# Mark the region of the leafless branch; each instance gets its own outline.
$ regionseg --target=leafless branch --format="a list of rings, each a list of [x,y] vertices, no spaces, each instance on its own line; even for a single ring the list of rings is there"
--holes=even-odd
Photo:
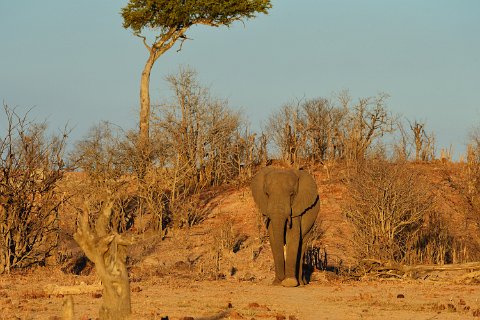
[[[193,40],[192,38],[188,38],[186,35],[182,35],[178,37],[181,39],[181,40],[179,48],[177,51],[178,52],[180,52],[182,48],[183,44],[185,40]]]
[[[146,37],[141,35],[142,34],[136,34],[137,37],[141,38],[144,45],[150,53],[151,51],[152,53],[152,47],[151,47],[148,45]]]

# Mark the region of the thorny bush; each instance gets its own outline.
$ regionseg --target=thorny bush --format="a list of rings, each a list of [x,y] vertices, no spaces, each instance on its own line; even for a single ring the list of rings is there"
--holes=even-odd
[[[38,124],[29,121],[27,115],[21,116],[4,104],[4,112],[6,116],[6,131],[0,134],[0,261],[0,273],[9,272],[15,268],[27,267],[36,264],[45,264],[49,258],[53,256],[58,240],[58,213],[59,207],[65,200],[56,187],[64,172],[64,163],[62,159],[67,135],[63,133],[59,136],[47,137],[46,131],[47,127],[45,123]]]
[[[400,262],[404,260],[406,253],[412,249],[410,245],[424,223],[425,217],[433,211],[433,197],[428,187],[414,170],[401,163],[396,164],[383,161],[375,161],[366,164],[355,172],[349,175],[346,180],[349,198],[343,209],[347,219],[352,223],[354,230],[354,243],[359,259],[368,259],[392,260]]]
[[[113,212],[111,220],[111,227],[119,232],[124,232],[131,228],[140,233],[144,232],[148,229],[159,231],[163,236],[166,225],[170,220],[169,214],[168,179],[166,170],[152,165],[148,166],[138,163],[144,160],[137,154],[135,144],[138,135],[130,131],[125,131],[106,122],[102,122],[92,128],[87,136],[76,144],[74,151],[70,155],[71,161],[77,165],[86,175],[86,179],[81,180],[81,191],[76,194],[76,198],[87,198],[94,209],[98,209],[102,206],[102,202],[105,197],[113,199]],[[141,178],[137,173],[139,168],[143,168]],[[161,150],[154,150],[153,155],[159,154]],[[78,199],[80,203],[84,200]]]

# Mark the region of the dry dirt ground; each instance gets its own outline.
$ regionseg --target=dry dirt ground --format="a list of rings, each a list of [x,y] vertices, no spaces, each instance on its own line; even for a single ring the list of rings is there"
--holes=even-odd
[[[231,279],[210,281],[197,281],[168,277],[153,276],[138,281],[134,280],[131,285],[133,314],[132,319],[161,319],[167,315],[170,319],[304,319],[474,319],[478,319],[480,315],[480,288],[476,285],[457,285],[428,281],[342,281],[338,279],[330,279],[328,274],[318,273],[315,280],[305,287],[287,288],[271,286],[268,279],[251,282]],[[48,293],[53,285],[78,285],[83,282],[88,285],[96,283],[95,276],[79,276],[65,275],[57,271],[48,269],[40,269],[33,272],[0,276],[0,319],[61,319],[63,296]],[[96,319],[101,301],[101,292],[74,295],[75,319]]]

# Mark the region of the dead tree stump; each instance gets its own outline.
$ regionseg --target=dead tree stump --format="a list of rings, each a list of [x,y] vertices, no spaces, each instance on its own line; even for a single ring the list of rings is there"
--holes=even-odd
[[[127,319],[131,313],[131,307],[130,288],[127,267],[126,269],[127,247],[132,243],[116,232],[109,232],[108,228],[112,211],[113,202],[107,201],[96,221],[94,231],[90,228],[88,220],[89,212],[87,205],[79,217],[78,229],[74,235],[75,240],[87,256],[95,265],[96,271],[102,282],[103,288],[103,302],[99,314],[100,320]]]

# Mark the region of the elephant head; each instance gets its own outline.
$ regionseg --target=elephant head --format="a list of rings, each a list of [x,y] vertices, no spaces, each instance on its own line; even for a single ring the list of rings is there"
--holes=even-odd
[[[291,273],[298,278],[298,265],[301,257],[299,257],[299,248],[302,244],[302,237],[305,231],[302,228],[308,227],[307,233],[315,221],[318,210],[318,195],[316,183],[312,177],[305,171],[292,169],[282,169],[267,167],[258,172],[251,182],[251,189],[254,200],[263,215],[267,217],[267,227],[269,231],[269,236],[275,263],[276,277],[276,282],[281,282],[285,279],[291,277]],[[313,211],[311,221],[306,224],[302,222],[302,216],[309,211]],[[287,260],[284,254],[284,245],[287,245]]]

